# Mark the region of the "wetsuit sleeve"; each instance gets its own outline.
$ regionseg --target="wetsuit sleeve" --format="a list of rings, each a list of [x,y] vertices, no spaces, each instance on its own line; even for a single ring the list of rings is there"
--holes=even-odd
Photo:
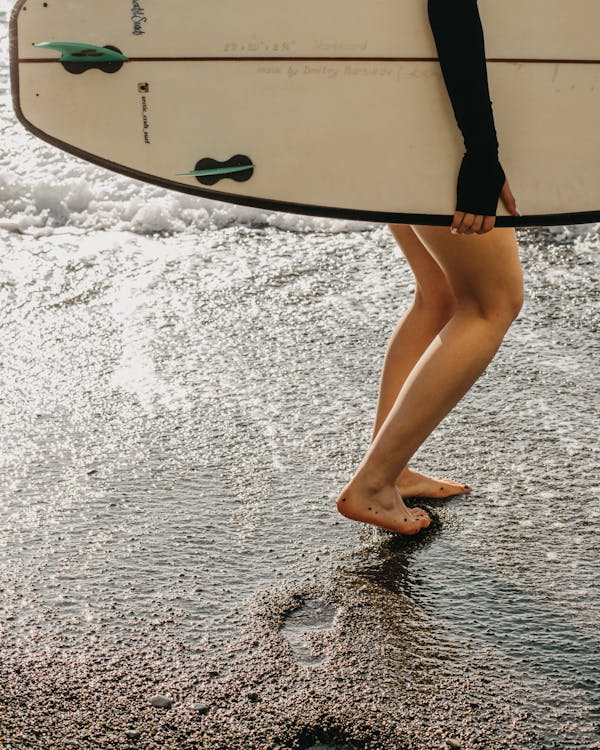
[[[498,159],[498,143],[488,85],[483,31],[478,8],[477,0],[428,0],[428,15],[438,54],[439,62],[458,126],[463,136],[465,151],[458,177],[456,210],[479,215],[495,216],[499,197],[506,178]]]

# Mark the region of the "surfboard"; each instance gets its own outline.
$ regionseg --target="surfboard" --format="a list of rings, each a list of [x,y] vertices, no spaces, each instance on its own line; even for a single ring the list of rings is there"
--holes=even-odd
[[[450,225],[455,206],[456,180],[464,148],[443,81],[424,0],[104,0],[18,0],[10,24],[11,80],[15,113],[26,128],[40,138],[83,159],[134,178],[206,198],[279,211],[378,222]],[[523,217],[511,217],[499,201],[496,226],[553,225],[600,221],[600,3],[596,0],[478,0],[485,35],[489,83],[500,147],[500,158]]]

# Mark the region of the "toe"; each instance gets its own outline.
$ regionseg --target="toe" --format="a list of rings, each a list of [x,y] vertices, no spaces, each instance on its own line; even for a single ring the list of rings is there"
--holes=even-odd
[[[416,507],[411,509],[414,515],[420,518],[429,518],[429,516],[426,511],[420,508]]]
[[[416,507],[411,509],[416,519],[420,524],[420,529],[425,528],[429,526],[431,522],[431,519],[428,513],[420,508]]]
[[[472,491],[471,486],[464,485],[449,479],[444,478],[440,480],[440,496],[444,496],[447,497],[459,494],[467,493]]]

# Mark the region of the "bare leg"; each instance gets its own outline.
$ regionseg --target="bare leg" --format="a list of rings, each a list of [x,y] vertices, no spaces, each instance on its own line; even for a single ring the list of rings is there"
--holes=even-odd
[[[429,520],[412,516],[395,485],[396,478],[420,445],[470,388],[491,361],[522,304],[522,275],[515,232],[513,228],[496,228],[484,234],[449,235],[446,227],[419,226],[414,227],[416,234],[443,269],[457,300],[454,314],[435,338],[408,375],[391,409],[351,481],[337,499],[337,508],[345,516],[405,534],[413,534],[428,525]]]
[[[413,271],[416,283],[415,295],[412,304],[393,331],[386,353],[380,383],[379,396],[372,436],[373,440],[391,409],[408,375],[432,341],[452,316],[456,305],[455,295],[441,267],[420,240],[410,225],[395,224],[390,226],[391,232]],[[396,480],[396,485],[403,496],[412,497],[447,497],[468,492],[472,489],[451,480],[431,477],[405,466]]]

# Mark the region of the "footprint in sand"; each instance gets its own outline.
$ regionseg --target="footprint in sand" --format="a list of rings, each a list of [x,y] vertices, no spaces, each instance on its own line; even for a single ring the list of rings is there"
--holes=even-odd
[[[288,641],[299,663],[306,666],[311,666],[323,662],[328,656],[318,654],[315,645],[319,643],[321,635],[331,630],[336,613],[336,608],[319,599],[311,598],[303,601],[298,608],[294,610],[287,615],[281,631]]]

